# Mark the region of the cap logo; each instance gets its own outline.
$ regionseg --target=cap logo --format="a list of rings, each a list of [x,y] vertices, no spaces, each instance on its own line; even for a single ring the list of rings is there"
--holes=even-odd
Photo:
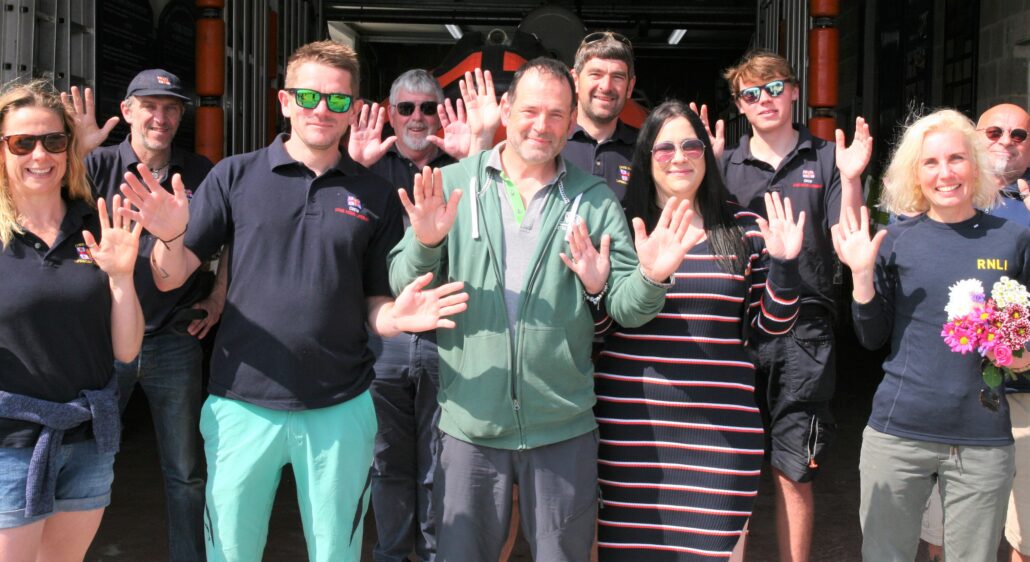
[[[161,84],[163,85],[170,86],[171,84],[170,79],[164,76],[159,75],[157,76],[156,77],[156,81]]]

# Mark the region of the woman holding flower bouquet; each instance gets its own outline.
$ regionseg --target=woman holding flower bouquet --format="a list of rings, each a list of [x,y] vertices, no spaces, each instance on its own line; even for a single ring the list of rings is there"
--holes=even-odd
[[[860,457],[863,559],[879,562],[913,560],[918,547],[921,513],[935,481],[939,483],[945,517],[944,549],[951,560],[995,561],[1014,469],[1011,429],[1005,396],[984,383],[984,355],[1017,373],[1030,367],[1030,356],[974,331],[956,332],[956,320],[969,324],[1001,297],[1003,302],[1025,300],[1025,291],[1002,278],[1014,279],[1024,286],[1030,278],[1030,229],[978,211],[992,207],[996,195],[988,158],[972,122],[956,111],[942,110],[912,122],[904,134],[885,176],[881,206],[886,212],[919,216],[892,225],[870,237],[868,209],[863,208],[859,219],[849,212],[832,231],[839,259],[851,268],[854,284],[853,313],[856,332],[863,345],[873,350],[890,341],[890,352],[884,364],[885,376],[875,395]],[[1000,281],[996,294],[983,294]]]

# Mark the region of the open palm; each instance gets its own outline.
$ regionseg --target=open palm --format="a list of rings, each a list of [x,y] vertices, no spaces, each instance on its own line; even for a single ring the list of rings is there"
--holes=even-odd
[[[109,214],[106,201],[101,197],[97,203],[101,229],[101,237],[99,244],[90,232],[84,230],[83,238],[97,266],[111,277],[132,275],[136,262],[140,235],[143,229],[139,223],[134,224],[117,212]],[[118,194],[113,197],[113,209],[117,209],[127,205]]]
[[[417,278],[404,289],[395,301],[393,311],[398,329],[407,332],[418,332],[442,328],[453,328],[456,324],[449,317],[466,310],[469,295],[462,291],[463,282],[452,282],[430,290],[425,290],[434,277],[431,272]]]
[[[758,218],[757,222],[765,241],[766,248],[770,256],[777,259],[792,259],[797,257],[802,247],[805,218],[805,212],[801,211],[796,222],[793,218],[793,211],[789,198],[780,199],[779,192],[765,193],[765,203],[768,219]]]
[[[688,252],[705,235],[702,229],[690,229],[694,213],[688,200],[679,201],[674,197],[668,200],[653,231],[649,235],[641,218],[633,218],[635,238],[635,246],[643,272],[651,281],[664,282],[677,270]]]

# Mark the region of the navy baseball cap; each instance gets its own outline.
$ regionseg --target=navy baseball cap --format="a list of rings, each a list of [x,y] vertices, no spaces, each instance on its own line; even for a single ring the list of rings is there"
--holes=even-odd
[[[170,96],[178,98],[186,102],[192,102],[191,98],[184,93],[180,79],[173,73],[160,69],[147,69],[136,75],[129,85],[126,94],[126,99],[132,96]]]

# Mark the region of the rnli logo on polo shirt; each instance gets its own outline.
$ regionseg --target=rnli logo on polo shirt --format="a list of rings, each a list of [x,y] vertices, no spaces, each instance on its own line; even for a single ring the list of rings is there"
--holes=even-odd
[[[816,171],[809,169],[802,169],[802,182],[797,182],[793,184],[793,187],[809,188],[816,189],[823,187],[821,183],[815,183],[816,177]]]
[[[85,243],[79,243],[75,245],[75,248],[78,256],[74,263],[86,264],[90,264],[95,265],[95,262],[88,249]]]
[[[360,199],[352,195],[348,195],[346,199],[346,208],[338,207],[334,209],[337,213],[339,213],[354,217],[366,222],[370,219],[364,214]]]
[[[977,259],[977,270],[987,270],[1008,271],[1008,259],[1003,259],[994,258],[992,259]]]
[[[627,185],[630,178],[631,166],[627,165],[619,165],[619,178],[615,181],[622,185]]]

